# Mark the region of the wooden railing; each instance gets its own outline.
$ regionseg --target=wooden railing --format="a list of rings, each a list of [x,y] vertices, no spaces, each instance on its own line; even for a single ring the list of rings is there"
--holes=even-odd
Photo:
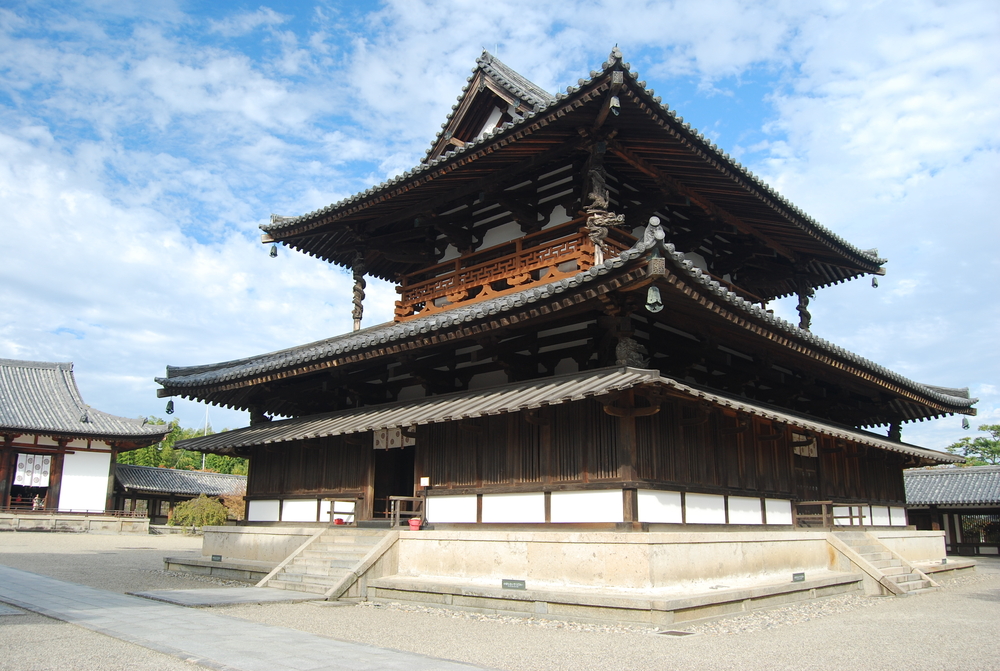
[[[392,527],[399,528],[405,520],[406,524],[410,518],[422,518],[424,510],[424,497],[416,497],[390,496]]]
[[[34,514],[43,515],[61,514],[76,515],[102,516],[130,518],[145,518],[149,515],[144,512],[133,511],[111,510],[96,511],[92,510],[79,510],[50,508],[32,509],[30,502],[27,507],[15,505],[5,508],[0,508],[0,513]]]
[[[813,527],[832,528],[836,526],[864,526],[866,518],[864,511],[865,506],[860,504],[851,504],[835,503],[831,501],[801,501],[792,503],[793,526],[798,527]],[[834,515],[834,508],[845,508],[849,511],[847,515]]]
[[[529,235],[404,276],[397,290],[402,296],[396,303],[395,321],[431,314],[466,304],[525,289],[535,283],[548,283],[588,269],[594,265],[594,245],[580,219]],[[635,238],[623,231],[612,228],[606,241],[611,250],[605,256],[610,259],[633,245]]]

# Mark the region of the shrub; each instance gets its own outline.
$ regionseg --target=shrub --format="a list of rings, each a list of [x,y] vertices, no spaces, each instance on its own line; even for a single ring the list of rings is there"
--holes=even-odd
[[[227,518],[227,508],[216,499],[207,497],[203,494],[197,498],[186,501],[175,506],[172,516],[168,523],[169,525],[199,527],[225,525]]]

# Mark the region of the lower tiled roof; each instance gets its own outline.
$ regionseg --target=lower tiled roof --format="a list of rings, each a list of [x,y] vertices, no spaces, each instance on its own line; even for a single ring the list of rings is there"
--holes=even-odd
[[[818,433],[920,458],[933,463],[956,462],[962,458],[890,440],[886,437],[841,426],[692,386],[662,375],[658,371],[623,367],[615,367],[503,385],[481,390],[458,392],[417,400],[346,410],[266,423],[178,442],[177,448],[210,452],[227,453],[237,448],[393,428],[444,422],[531,409],[581,400],[639,386],[658,386],[723,407],[780,422]]]
[[[1000,504],[1000,466],[978,466],[974,467],[918,469],[904,470],[907,503],[915,505],[957,505]]]
[[[196,496],[203,494],[210,496],[241,495],[246,492],[246,476],[182,470],[132,465],[118,464],[115,469],[115,477],[119,485],[126,490],[137,492],[163,493]]]

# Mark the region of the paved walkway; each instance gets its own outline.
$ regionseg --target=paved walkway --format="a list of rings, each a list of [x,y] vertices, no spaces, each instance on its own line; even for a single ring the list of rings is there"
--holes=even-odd
[[[469,671],[482,668],[425,656],[339,641],[294,630],[218,615],[205,610],[191,609],[79,585],[0,565],[0,601],[95,631],[206,667],[226,671],[354,671],[378,669],[416,671],[428,670]]]

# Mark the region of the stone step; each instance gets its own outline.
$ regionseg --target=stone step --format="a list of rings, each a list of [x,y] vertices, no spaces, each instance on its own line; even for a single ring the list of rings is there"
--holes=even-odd
[[[328,587],[321,585],[281,580],[276,578],[268,582],[268,587],[272,587],[280,589],[318,594],[323,594],[327,591]]]
[[[893,558],[889,552],[872,552],[870,553],[866,553],[861,555],[863,558],[873,564],[880,561],[900,561]]]
[[[907,575],[911,573],[911,568],[905,566],[901,566],[880,567],[881,574],[888,576]]]
[[[925,580],[919,580],[899,584],[899,586],[906,594],[910,594],[912,592],[916,592],[930,587],[929,581]]]
[[[923,588],[907,590],[905,593],[906,596],[911,596],[933,592],[939,591],[940,588],[936,587],[932,587],[928,586]]]
[[[344,574],[349,571],[356,564],[352,564],[341,566],[323,566],[299,564],[292,563],[286,566],[282,573],[289,573],[309,575],[327,575]]]
[[[281,574],[277,579],[290,583],[321,585],[327,588],[340,583],[347,572],[343,572],[338,574],[323,575],[303,574],[290,572]]]
[[[296,559],[311,560],[347,560],[357,563],[367,555],[369,551],[359,551],[351,552],[347,551],[327,552],[309,549],[302,552]]]
[[[885,576],[887,577],[898,585],[902,586],[904,584],[923,580],[918,573],[900,573]]]
[[[330,554],[319,557],[296,557],[291,563],[301,566],[319,566],[341,568],[349,568],[355,565],[364,558],[364,555],[357,556],[343,555],[339,554],[335,555]]]

